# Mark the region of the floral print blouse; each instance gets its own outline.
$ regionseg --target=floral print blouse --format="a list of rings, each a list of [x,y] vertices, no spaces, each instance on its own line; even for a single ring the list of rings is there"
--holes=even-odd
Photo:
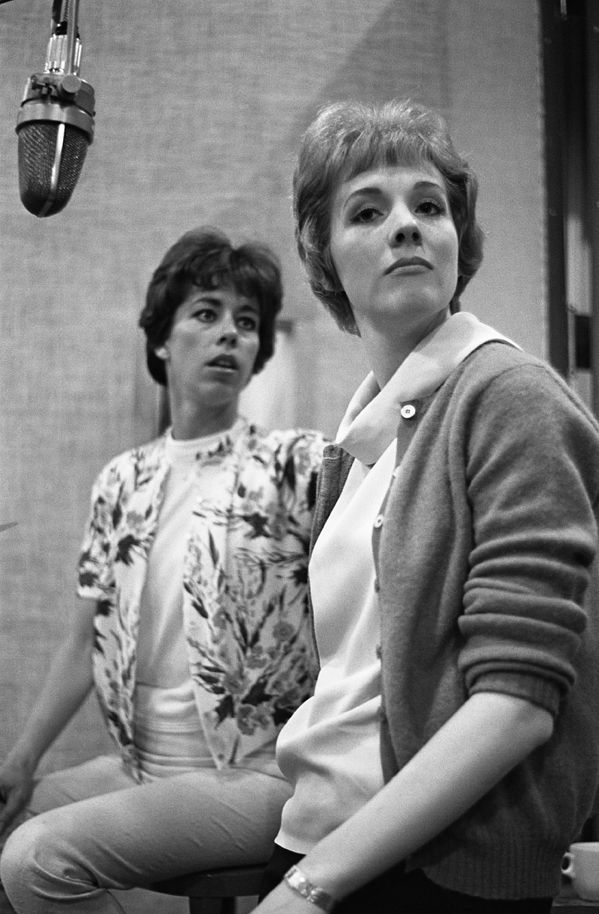
[[[324,439],[318,432],[299,430],[263,432],[243,420],[212,450],[197,455],[197,473],[209,462],[219,464],[221,483],[209,497],[198,498],[193,505],[183,573],[183,621],[196,705],[216,767],[232,766],[253,751],[273,741],[284,722],[311,693],[316,673],[316,659],[308,610],[307,575],[309,536]],[[133,731],[139,610],[150,549],[157,527],[169,467],[163,437],[117,456],[101,471],[93,487],[91,513],[78,566],[78,595],[97,601],[93,664],[96,689],[107,724],[129,769],[141,781]]]

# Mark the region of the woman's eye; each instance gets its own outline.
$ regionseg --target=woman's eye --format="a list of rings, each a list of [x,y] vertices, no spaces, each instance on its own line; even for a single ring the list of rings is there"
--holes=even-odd
[[[441,214],[445,212],[445,208],[443,204],[435,200],[422,200],[417,207],[417,212],[421,213],[428,216],[432,216]]]
[[[194,310],[193,317],[202,322],[207,323],[212,323],[215,319],[216,315],[213,309],[207,308],[202,308],[195,311]]]
[[[254,332],[258,330],[258,319],[252,315],[246,315],[238,318],[238,326],[243,330],[247,332]]]
[[[359,208],[352,216],[351,221],[360,224],[366,224],[372,222],[380,215],[380,211],[374,207],[370,206]]]

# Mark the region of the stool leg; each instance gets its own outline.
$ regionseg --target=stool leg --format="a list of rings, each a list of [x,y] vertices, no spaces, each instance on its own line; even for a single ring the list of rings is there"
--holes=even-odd
[[[189,914],[234,914],[234,906],[230,908],[225,907],[228,902],[232,901],[234,905],[234,899],[210,898],[195,898],[189,897]]]

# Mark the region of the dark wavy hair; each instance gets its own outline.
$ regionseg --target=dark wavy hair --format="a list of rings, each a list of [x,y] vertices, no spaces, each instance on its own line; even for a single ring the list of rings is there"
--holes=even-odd
[[[293,203],[297,247],[313,292],[328,308],[341,328],[351,333],[357,333],[351,305],[340,282],[330,254],[330,218],[333,197],[340,184],[374,167],[381,166],[432,164],[444,178],[451,212],[458,236],[458,281],[450,305],[452,312],[459,310],[460,295],[482,262],[483,233],[476,220],[475,210],[478,187],[477,179],[465,161],[455,150],[444,119],[436,112],[409,99],[389,101],[379,105],[348,101],[330,104],[322,109],[303,135],[293,179]]]
[[[281,308],[283,293],[279,260],[267,245],[251,242],[235,247],[224,233],[212,227],[204,226],[188,231],[171,246],[154,272],[147,289],[145,305],[140,315],[139,324],[146,334],[146,359],[149,372],[154,380],[166,387],[167,381],[164,361],[154,352],[169,338],[175,313],[193,287],[209,290],[226,285],[239,294],[256,301],[260,310],[259,347],[253,369],[254,375],[261,370],[274,353],[275,319]]]

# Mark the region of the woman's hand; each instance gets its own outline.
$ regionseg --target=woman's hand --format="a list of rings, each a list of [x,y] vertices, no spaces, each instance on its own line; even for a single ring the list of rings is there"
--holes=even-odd
[[[254,914],[319,914],[320,908],[309,902],[294,891],[283,881],[271,891],[259,905],[254,910]]]
[[[33,773],[26,764],[21,764],[7,759],[0,768],[0,803],[2,807],[0,811],[0,836],[4,834],[17,817],[24,809],[33,791],[34,782]]]

